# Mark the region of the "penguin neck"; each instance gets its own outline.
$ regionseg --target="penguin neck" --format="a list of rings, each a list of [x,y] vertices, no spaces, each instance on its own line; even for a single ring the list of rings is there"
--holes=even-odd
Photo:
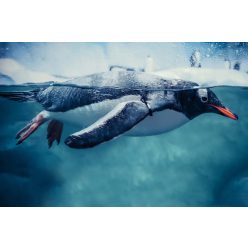
[[[179,103],[177,107],[179,112],[180,110],[185,116],[191,120],[204,113],[204,109],[202,105],[199,104],[195,101],[193,100],[195,99],[190,97],[192,96],[188,96],[186,97],[180,93],[178,96],[178,101]]]

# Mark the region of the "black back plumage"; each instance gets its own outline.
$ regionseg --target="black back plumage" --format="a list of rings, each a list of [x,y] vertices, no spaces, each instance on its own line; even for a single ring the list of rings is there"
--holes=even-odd
[[[39,102],[47,111],[63,112],[79,107],[88,105],[106,100],[111,100],[119,98],[126,95],[138,95],[141,93],[136,90],[124,89],[120,89],[102,88],[104,89],[96,88],[87,88],[64,86],[51,86],[39,92],[36,97],[37,102]]]
[[[170,90],[175,91],[176,98],[176,102],[179,98],[181,90],[190,89],[198,85],[196,83],[179,80],[166,80],[158,76],[142,72],[124,71],[109,71],[111,72],[100,73],[74,79],[61,84],[49,84],[52,85],[27,92],[8,92],[0,95],[15,101],[36,101],[42,105],[46,111],[63,112],[79,107],[88,105],[106,100],[111,100],[120,98],[127,95],[138,95],[144,100],[150,92],[168,91]],[[177,103],[177,110],[181,112],[180,104]]]

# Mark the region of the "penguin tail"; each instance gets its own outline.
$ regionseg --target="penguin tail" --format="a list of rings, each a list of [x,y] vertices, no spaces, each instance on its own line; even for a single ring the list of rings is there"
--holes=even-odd
[[[0,97],[6,98],[13,101],[22,102],[27,102],[36,101],[36,97],[38,92],[38,90],[33,90],[31,91],[20,91],[4,92],[0,92]]]

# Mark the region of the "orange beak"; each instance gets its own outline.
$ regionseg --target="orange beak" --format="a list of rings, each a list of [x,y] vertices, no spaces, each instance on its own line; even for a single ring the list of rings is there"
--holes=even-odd
[[[215,108],[221,112],[221,113],[227,117],[232,119],[234,120],[238,120],[238,116],[230,111],[228,108],[222,107],[217,106],[212,104],[207,104]]]

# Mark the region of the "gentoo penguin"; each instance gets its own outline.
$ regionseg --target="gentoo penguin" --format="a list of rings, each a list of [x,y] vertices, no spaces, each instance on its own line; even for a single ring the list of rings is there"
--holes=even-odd
[[[225,58],[224,61],[224,65],[225,69],[231,69],[231,61],[227,58]]]
[[[240,62],[236,62],[233,67],[233,71],[234,70],[240,71],[240,66],[241,68]]]
[[[155,66],[153,58],[149,55],[148,55],[146,59],[145,67],[144,71],[148,73],[155,71]]]
[[[190,57],[190,63],[191,67],[196,67],[200,68],[201,66],[201,54],[199,50],[194,50],[194,51]]]
[[[50,119],[47,131],[48,144],[49,148],[56,139],[59,144],[64,121],[71,122],[80,126],[82,130],[72,134],[66,138],[65,142],[69,147],[76,148],[89,148],[117,137],[122,134],[131,135],[153,135],[169,131],[178,127],[198,116],[204,113],[216,113],[230,118],[234,120],[239,118],[222,104],[214,93],[208,88],[203,89],[198,87],[196,83],[179,80],[166,80],[158,76],[141,72],[119,71],[115,71],[90,75],[73,80],[65,85],[54,85],[38,88],[34,90],[23,92],[1,92],[0,96],[16,101],[22,102],[27,101],[33,101],[42,105],[44,110],[35,117],[21,130],[17,134],[17,144],[21,143],[25,140],[41,125]],[[70,86],[69,83],[75,83]]]

